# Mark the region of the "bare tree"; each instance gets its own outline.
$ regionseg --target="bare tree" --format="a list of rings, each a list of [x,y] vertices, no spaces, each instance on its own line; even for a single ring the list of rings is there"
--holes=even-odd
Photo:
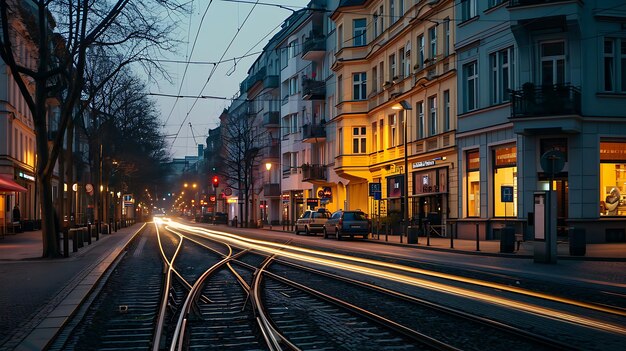
[[[250,223],[250,210],[255,211],[252,202],[255,191],[254,186],[256,180],[257,170],[260,164],[262,154],[259,146],[264,137],[263,133],[259,131],[258,125],[255,121],[257,115],[252,102],[241,100],[233,103],[226,116],[222,121],[223,155],[224,163],[221,173],[227,179],[230,186],[238,190],[239,198],[243,197],[244,206],[239,208],[239,214],[242,224],[246,226]]]
[[[140,62],[152,69],[159,67],[150,63],[149,57],[158,51],[171,49],[174,20],[166,18],[182,8],[168,0],[156,0],[151,2],[124,0],[80,0],[76,1],[62,0],[0,0],[0,18],[2,29],[0,56],[7,65],[32,115],[35,128],[37,153],[36,175],[37,187],[42,208],[43,257],[55,257],[59,255],[58,243],[55,239],[57,231],[53,218],[51,178],[57,159],[62,149],[66,128],[75,114],[78,103],[83,97],[87,59],[90,49],[96,46],[108,48],[109,55],[123,58],[116,67],[110,67],[111,77],[122,67],[134,62]],[[59,130],[52,143],[48,143],[48,125],[47,110],[50,97],[57,99],[60,112]],[[20,49],[15,41],[19,29],[27,33],[29,43],[34,47],[34,63],[30,64],[17,58]]]

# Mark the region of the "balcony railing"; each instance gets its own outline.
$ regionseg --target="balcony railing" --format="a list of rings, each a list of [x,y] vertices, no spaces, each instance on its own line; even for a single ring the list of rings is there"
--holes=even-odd
[[[308,78],[304,78],[302,81],[302,96],[304,100],[324,100],[326,95],[325,82],[312,79]]]
[[[556,3],[561,2],[568,1],[570,0],[510,0],[509,5],[510,7],[521,6],[535,5],[552,3]]]
[[[301,55],[303,59],[308,60],[315,60],[324,56],[324,52],[326,51],[326,37],[318,35],[313,35],[306,38],[303,45],[302,55]]]
[[[327,180],[327,166],[323,165],[315,164],[303,164],[302,167],[302,173],[303,181]]]
[[[302,126],[303,138],[303,142],[319,142],[325,140],[326,134],[325,125],[319,124],[306,124]]]
[[[280,188],[280,184],[276,183],[270,183],[268,184],[264,184],[263,189],[265,198],[266,197],[277,197],[281,195]]]
[[[267,75],[264,79],[263,84],[265,89],[278,88],[279,84],[280,77],[277,75]]]
[[[511,114],[513,118],[556,115],[581,115],[581,94],[579,88],[569,85],[540,86],[536,88],[533,84],[526,83],[522,90],[511,91]]]
[[[268,127],[275,127],[279,126],[280,122],[280,112],[278,111],[268,111],[270,112],[265,112],[263,115],[263,126]]]

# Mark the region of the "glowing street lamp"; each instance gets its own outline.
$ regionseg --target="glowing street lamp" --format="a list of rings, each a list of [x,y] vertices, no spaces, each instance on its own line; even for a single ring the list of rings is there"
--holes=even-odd
[[[407,132],[408,128],[407,121],[407,111],[412,110],[410,103],[405,100],[401,100],[400,102],[392,106],[392,109],[402,111],[403,115],[404,133],[404,212],[403,216],[404,222],[404,235],[408,237],[409,213],[408,207],[409,205],[408,197],[409,199],[408,180],[408,159]],[[401,243],[402,241],[402,235],[401,237]]]

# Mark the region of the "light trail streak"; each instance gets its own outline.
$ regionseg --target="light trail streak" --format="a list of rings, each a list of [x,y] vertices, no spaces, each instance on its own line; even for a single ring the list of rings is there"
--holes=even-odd
[[[553,319],[581,325],[619,334],[626,335],[626,328],[580,316],[510,299],[430,281],[405,275],[333,260],[337,259],[372,265],[406,272],[414,273],[506,291],[595,310],[625,316],[624,312],[606,307],[591,304],[541,293],[534,292],[514,287],[436,272],[390,263],[297,247],[260,240],[242,237],[238,235],[190,226],[170,221],[166,228],[172,226],[193,233],[228,242],[232,244],[245,247],[267,253],[302,261],[340,269],[437,291],[473,299],[479,301],[519,310]]]

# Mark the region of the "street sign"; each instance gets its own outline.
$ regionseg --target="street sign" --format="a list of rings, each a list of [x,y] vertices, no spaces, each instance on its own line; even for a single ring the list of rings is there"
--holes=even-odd
[[[513,202],[513,186],[501,186],[501,201],[504,202]]]
[[[565,164],[565,154],[558,150],[551,150],[546,152],[541,156],[540,161],[543,170],[549,175],[553,176],[557,173],[561,172]]]
[[[382,189],[382,187],[381,183],[369,183],[369,196],[376,196],[373,194],[377,193],[381,193]]]
[[[381,192],[375,192],[374,195],[374,200],[381,200]]]
[[[226,187],[223,192],[225,196],[231,196],[233,192],[231,187]]]

